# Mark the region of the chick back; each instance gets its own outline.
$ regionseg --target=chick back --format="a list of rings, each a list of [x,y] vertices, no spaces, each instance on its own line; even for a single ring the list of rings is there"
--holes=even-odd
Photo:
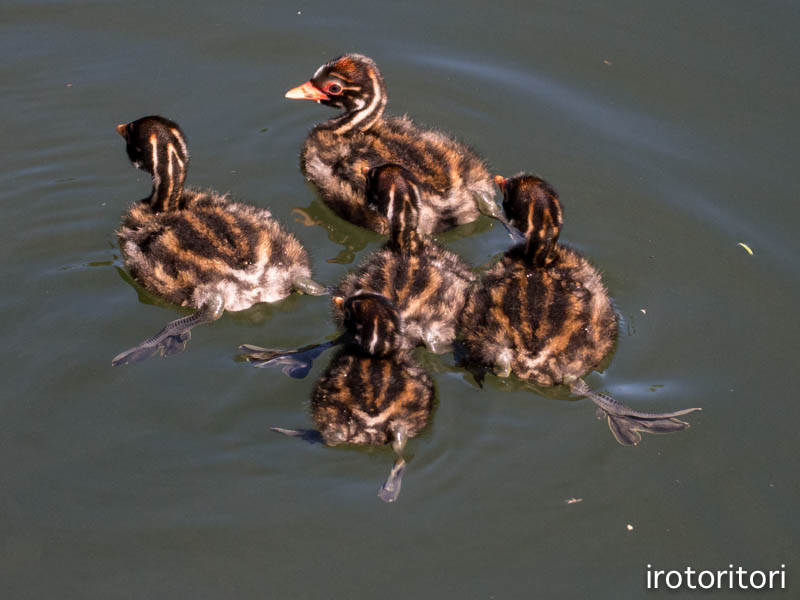
[[[272,302],[288,296],[297,277],[311,277],[308,257],[300,242],[273,220],[269,211],[231,201],[227,197],[210,191],[188,189],[183,192],[180,210],[155,212],[144,202],[135,204],[126,215],[118,234],[126,264],[134,278],[148,290],[176,304],[200,308],[212,295],[222,295],[226,311],[243,310],[259,302]]]
[[[315,386],[312,396],[311,405],[315,425],[327,444],[349,443],[356,444],[384,444],[389,442],[391,429],[401,425],[409,437],[415,436],[426,426],[433,405],[434,389],[432,380],[422,367],[407,353],[399,352],[386,357],[375,357],[347,350],[338,353]]]
[[[595,367],[613,347],[617,333],[616,317],[606,290],[596,269],[583,257],[569,248],[559,245],[554,250],[557,257],[549,268],[533,269],[523,260],[523,246],[514,247],[487,274],[467,301],[460,324],[461,335],[470,361],[492,368],[502,358],[510,359],[513,372],[519,377],[544,386],[560,385],[567,378],[578,377]]]
[[[441,342],[451,343],[455,335],[458,318],[465,304],[468,292],[476,277],[466,266],[457,255],[440,247],[427,239],[420,238],[418,252],[410,253],[394,252],[386,245],[370,257],[364,265],[349,275],[340,283],[337,293],[345,297],[361,292],[371,292],[386,296],[394,303],[405,324],[405,347],[409,348],[423,343],[426,336],[432,335]],[[343,317],[341,308],[334,304],[334,316],[340,324]]]
[[[440,232],[477,219],[480,215],[475,199],[475,194],[494,196],[494,191],[490,175],[484,161],[465,145],[438,131],[419,128],[406,116],[382,119],[366,132],[355,130],[342,134],[320,128],[313,130],[304,143],[301,160],[303,172],[319,189],[323,200],[342,218],[383,234],[389,233],[386,218],[367,209],[364,197],[365,179],[362,170],[386,163],[398,163],[410,171],[419,179],[421,196],[419,229],[421,233]]]

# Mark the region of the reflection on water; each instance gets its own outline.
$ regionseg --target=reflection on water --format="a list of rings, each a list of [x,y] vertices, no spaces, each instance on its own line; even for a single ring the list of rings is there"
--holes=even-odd
[[[320,226],[325,229],[329,240],[344,247],[337,256],[326,259],[329,263],[348,264],[353,262],[357,253],[365,248],[368,243],[382,237],[359,227],[348,223],[336,215],[317,197],[306,209],[296,208],[292,209],[292,213],[297,216],[297,222],[305,226]]]
[[[297,222],[308,227],[319,226],[325,229],[329,240],[344,247],[335,257],[327,258],[327,262],[339,264],[352,264],[357,254],[369,244],[378,241],[384,241],[386,237],[372,232],[364,228],[353,225],[338,216],[317,197],[307,208],[292,208],[292,214],[296,216]],[[441,243],[450,243],[489,231],[501,225],[493,223],[492,219],[481,217],[474,221],[459,226],[444,232],[435,234],[434,238]]]

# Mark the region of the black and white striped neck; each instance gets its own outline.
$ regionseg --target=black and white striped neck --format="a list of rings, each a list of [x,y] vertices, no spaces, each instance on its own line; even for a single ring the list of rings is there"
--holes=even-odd
[[[555,250],[563,222],[562,208],[556,190],[540,177],[521,174],[508,179],[498,176],[494,178],[503,191],[504,197],[503,204],[506,215],[510,222],[522,232],[525,238],[524,251],[525,261],[531,266],[540,268],[550,265],[555,259]]]
[[[171,129],[168,136],[152,132],[148,139],[150,150],[152,180],[153,184],[149,204],[153,212],[166,212],[181,209],[180,203],[188,166],[188,152],[183,137],[177,129]]]
[[[524,253],[525,261],[532,266],[539,268],[545,267],[551,264],[555,258],[554,250],[556,246],[558,235],[553,236],[549,236],[542,238],[533,235],[526,238]]]
[[[185,137],[176,122],[157,115],[151,115],[126,124],[117,125],[117,132],[126,140],[126,151],[131,162],[138,168],[150,173],[152,177],[152,190],[149,198],[144,200],[154,212],[165,212],[179,209],[189,161],[189,155]]]
[[[390,245],[394,250],[409,254],[417,252],[423,240],[418,232],[419,220],[418,200],[412,198],[413,190],[396,190],[392,189],[387,213],[390,229]]]
[[[555,251],[562,224],[562,214],[560,204],[555,196],[542,194],[543,197],[537,198],[528,208],[525,236],[525,258],[529,265],[540,268],[549,266],[555,259]]]

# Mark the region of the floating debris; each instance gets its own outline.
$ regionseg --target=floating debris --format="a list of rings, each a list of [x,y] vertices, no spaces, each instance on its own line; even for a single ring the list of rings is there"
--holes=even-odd
[[[566,499],[563,501],[567,504],[573,504],[578,503],[583,501],[583,498],[579,498],[571,497],[573,498]]]
[[[646,309],[643,308],[641,309],[640,310],[641,313],[646,315],[647,314]]]
[[[634,528],[632,524],[631,525],[630,523],[626,525],[627,530],[629,531],[633,531]]]
[[[740,242],[737,244],[744,248],[746,252],[750,255],[753,255],[753,251],[751,249],[748,245],[742,242]]]

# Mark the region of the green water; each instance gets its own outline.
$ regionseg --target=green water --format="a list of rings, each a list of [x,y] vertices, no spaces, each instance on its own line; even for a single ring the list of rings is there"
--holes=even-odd
[[[646,590],[646,565],[661,569],[777,569],[786,564],[787,590],[763,594],[790,597],[797,593],[798,537],[797,349],[800,272],[797,199],[800,10],[793,3],[695,2],[335,3],[312,0],[288,3],[4,2],[0,8],[1,131],[2,375],[5,391],[0,400],[0,582],[4,598],[590,598],[693,597],[701,593]],[[334,335],[326,298],[298,297],[234,314],[196,330],[185,354],[112,369],[110,359],[182,313],[138,290],[125,275],[114,233],[126,206],[149,192],[149,178],[129,165],[114,125],[156,112],[177,120],[187,132],[193,160],[187,180],[271,209],[309,247],[316,279],[332,285],[382,241],[379,237],[337,220],[320,203],[298,170],[298,150],[310,126],[332,114],[325,106],[284,100],[284,91],[306,80],[321,63],[349,50],[375,58],[389,84],[389,111],[458,134],[505,176],[526,169],[546,177],[559,191],[566,211],[563,238],[601,267],[623,324],[616,353],[603,373],[589,376],[590,384],[641,410],[705,409],[688,417],[691,429],[669,436],[649,436],[636,448],[619,447],[590,404],[557,393],[543,396],[491,377],[479,391],[444,357],[421,356],[436,381],[438,403],[427,431],[408,445],[410,462],[399,502],[387,506],[376,495],[394,458],[390,449],[329,449],[275,435],[269,426],[309,427],[308,397],[326,358],[302,381],[234,361],[238,343],[294,347]],[[508,246],[506,232],[484,220],[439,238],[473,265],[484,265]],[[323,221],[319,227],[299,224],[296,207]],[[708,598],[749,597],[747,592],[717,591]]]

